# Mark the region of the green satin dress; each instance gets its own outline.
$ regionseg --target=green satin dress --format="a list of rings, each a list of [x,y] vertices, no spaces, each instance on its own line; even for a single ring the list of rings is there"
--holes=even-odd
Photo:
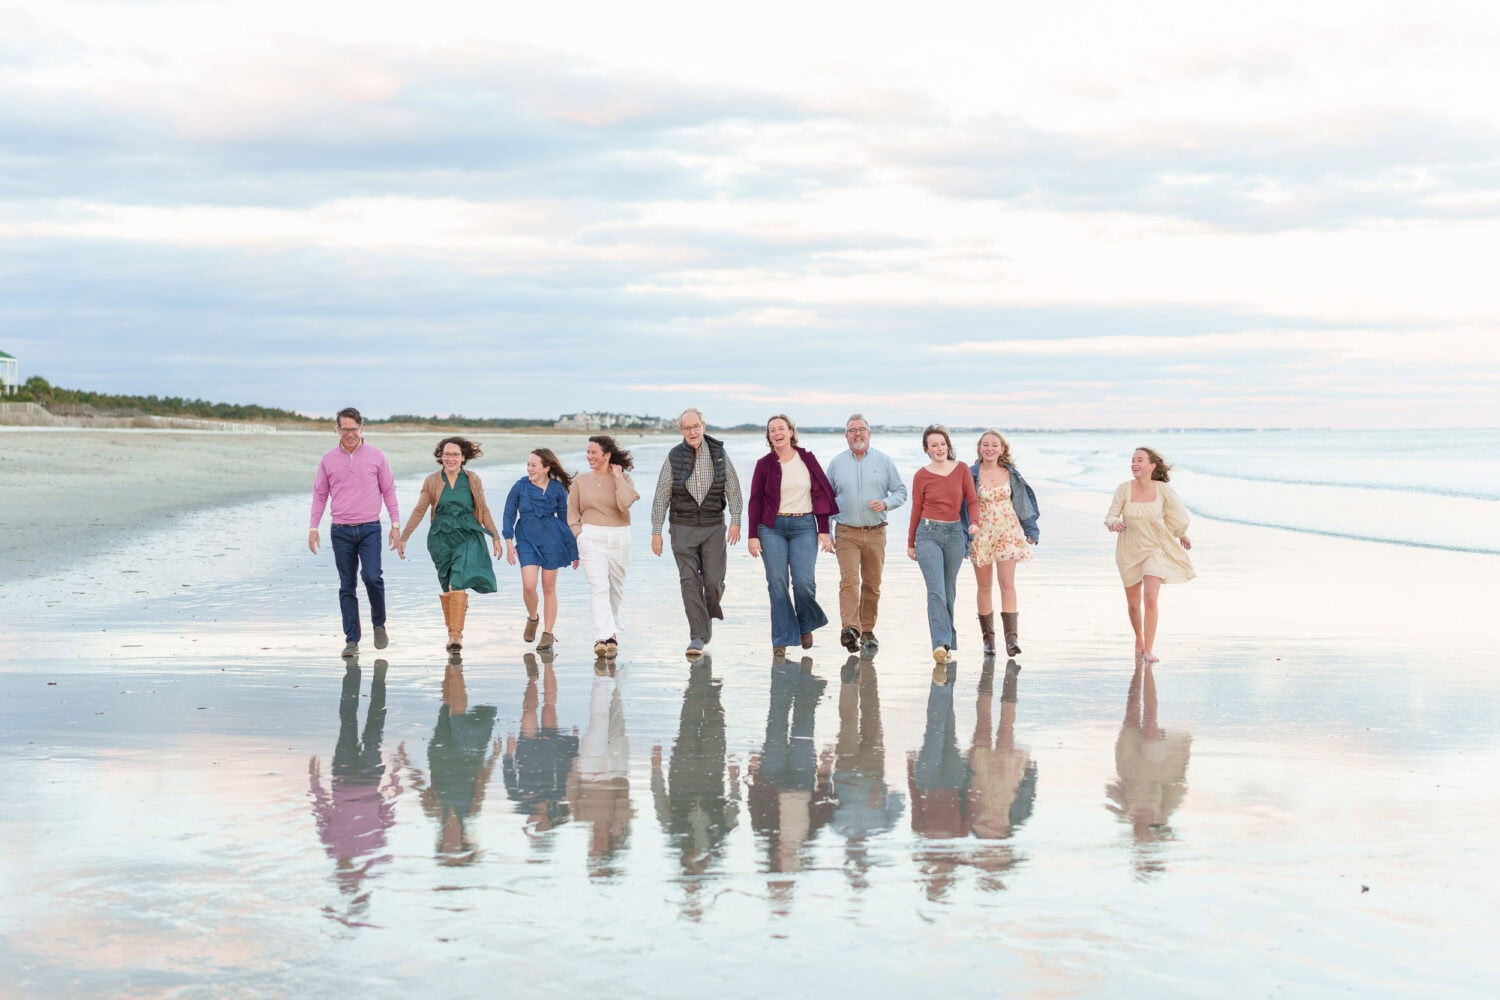
[[[454,485],[449,486],[446,475],[442,476],[442,489],[427,536],[427,547],[435,567],[443,590],[471,590],[481,593],[494,593],[497,586],[490,555],[490,532],[476,521],[474,514],[474,501],[467,472],[461,470]]]

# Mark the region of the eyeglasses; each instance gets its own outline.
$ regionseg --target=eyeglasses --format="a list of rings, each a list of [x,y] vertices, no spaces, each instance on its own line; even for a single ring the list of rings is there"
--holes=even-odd
[[[680,425],[680,430],[685,433],[688,433],[704,429],[704,425],[701,423],[696,423],[689,425]]]
[[[445,451],[441,454],[444,459],[451,458],[462,458],[463,456],[461,452],[455,451]]]
[[[341,434],[351,434],[359,432],[361,428],[359,426],[349,427],[340,426],[337,431]]]
[[[867,435],[870,433],[869,428],[863,427],[858,427],[854,428],[850,428],[846,429],[846,435]]]

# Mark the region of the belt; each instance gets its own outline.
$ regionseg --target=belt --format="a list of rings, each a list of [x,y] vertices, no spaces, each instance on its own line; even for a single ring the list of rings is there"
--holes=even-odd
[[[888,526],[884,522],[873,525],[852,525],[841,522],[837,522],[839,530],[855,530],[864,531],[881,530]]]
[[[369,521],[357,523],[347,524],[334,523],[332,527],[358,528],[373,524],[377,525],[380,523],[377,519],[373,521]]]
[[[811,516],[811,512],[792,513],[782,512],[778,512],[777,517],[802,517]]]

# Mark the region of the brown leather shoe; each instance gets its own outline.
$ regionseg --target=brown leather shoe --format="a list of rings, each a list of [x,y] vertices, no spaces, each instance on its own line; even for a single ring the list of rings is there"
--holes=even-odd
[[[539,623],[539,617],[528,617],[523,634],[523,641],[528,643],[532,642],[536,639]]]

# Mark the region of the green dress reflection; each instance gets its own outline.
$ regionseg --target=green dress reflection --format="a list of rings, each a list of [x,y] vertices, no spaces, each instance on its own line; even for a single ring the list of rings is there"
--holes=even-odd
[[[474,519],[474,500],[467,471],[460,470],[453,486],[442,476],[442,489],[427,536],[427,547],[437,572],[442,590],[471,590],[481,593],[494,593],[497,587],[490,556],[489,532]]]

